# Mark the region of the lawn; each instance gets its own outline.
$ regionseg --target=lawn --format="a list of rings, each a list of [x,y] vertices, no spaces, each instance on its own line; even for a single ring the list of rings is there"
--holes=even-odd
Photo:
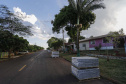
[[[100,72],[101,76],[105,77],[109,79],[111,79],[119,83],[120,84],[126,84],[126,61],[124,60],[118,60],[112,59],[109,61],[105,60],[107,59],[99,58],[99,62]],[[76,54],[72,54],[64,53],[66,54],[61,53],[60,56],[65,59],[71,62],[71,57],[76,57]]]

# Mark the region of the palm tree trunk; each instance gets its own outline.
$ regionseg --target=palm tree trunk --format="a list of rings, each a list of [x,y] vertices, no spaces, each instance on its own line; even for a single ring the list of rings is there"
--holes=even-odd
[[[65,54],[65,49],[64,38],[64,29],[62,27],[63,39],[63,51]]]
[[[79,14],[77,17],[77,56],[80,56],[79,47],[79,25],[78,27],[79,23]]]

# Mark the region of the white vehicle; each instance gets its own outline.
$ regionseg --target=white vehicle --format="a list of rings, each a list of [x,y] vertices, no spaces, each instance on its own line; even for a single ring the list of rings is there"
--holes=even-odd
[[[18,54],[28,54],[30,52],[26,51],[22,51],[18,52]]]

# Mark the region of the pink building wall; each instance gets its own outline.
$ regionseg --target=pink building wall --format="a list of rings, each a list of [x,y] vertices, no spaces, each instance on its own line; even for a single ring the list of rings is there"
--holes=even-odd
[[[103,43],[103,39],[101,38],[102,39],[97,39],[93,40],[95,41],[95,44],[91,44],[92,39],[90,42],[89,40],[89,48],[93,48],[97,46],[99,46],[100,43],[102,47],[109,47],[114,45],[111,43]]]

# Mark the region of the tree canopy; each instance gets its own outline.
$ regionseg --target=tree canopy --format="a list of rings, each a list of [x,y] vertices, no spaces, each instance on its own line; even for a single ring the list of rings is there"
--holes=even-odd
[[[72,5],[67,5],[69,6],[66,6],[60,10],[60,13],[55,15],[55,18],[53,22],[53,29],[52,27],[53,32],[55,32],[59,33],[62,27],[65,27],[66,31],[70,31],[71,33],[71,30],[75,31],[73,30],[77,31],[75,27],[77,16],[77,15],[73,8],[72,9]],[[81,19],[80,17],[80,21],[83,25],[81,30],[80,28],[80,31],[90,28],[90,25],[93,24],[96,17],[94,13],[90,12],[86,13],[83,13]],[[70,28],[74,28],[74,30],[72,29]]]
[[[19,35],[14,35],[8,31],[1,31],[0,29],[0,45],[1,51],[5,51],[9,52],[9,56],[10,56],[10,53],[13,52],[19,51],[22,50],[26,50],[28,46],[29,42],[25,39],[22,37],[17,36]]]
[[[12,34],[16,34],[14,33],[18,34],[17,33],[21,35],[32,35],[31,30],[30,31],[31,26],[27,26],[22,23],[23,21],[22,20],[17,17],[19,16],[17,16],[10,11],[7,6],[3,5],[0,5],[0,16],[1,14],[0,19],[0,30],[5,31],[5,30],[11,32]]]
[[[69,38],[68,43],[76,42],[74,40],[76,39]],[[81,36],[80,35],[79,40],[85,39],[85,37]]]
[[[77,15],[73,8],[72,9],[72,5],[67,5],[69,6],[66,6],[60,10],[60,13],[55,15],[55,18],[53,22],[53,29],[52,27],[53,32],[59,33],[61,29],[61,28],[65,27],[65,31],[66,30],[68,35],[70,38],[71,39],[76,43],[77,37],[77,29],[75,25],[76,23]],[[94,13],[90,12],[86,13],[83,13],[81,19],[80,17],[80,21],[83,25],[81,29],[78,31],[82,32],[80,31],[85,30],[91,27],[89,26],[92,24],[93,24],[96,17]]]
[[[63,44],[63,39],[58,38],[54,37],[52,37],[47,41],[49,48],[52,48],[56,50],[60,48]]]
[[[10,56],[10,55],[13,51],[16,55],[16,52],[20,51],[29,50],[31,52],[43,49],[45,48],[35,45],[29,45],[29,42],[25,39],[22,37],[17,36],[19,35],[14,35],[8,31],[1,31],[0,29],[0,51],[3,52],[9,52],[9,58]]]
[[[105,7],[102,2],[101,4],[101,1],[103,0],[68,0],[70,5],[72,5],[72,7],[74,10],[75,13],[76,11],[77,19],[77,25],[76,23],[77,29],[77,46],[76,44],[77,48],[77,56],[80,56],[79,49],[79,43],[80,29],[81,27],[83,30],[83,25],[82,27],[83,23],[80,24],[80,20],[83,16],[83,14],[86,14],[93,11],[94,10],[102,8],[106,8]]]
[[[43,50],[44,48],[40,46],[34,45],[28,45],[28,51],[33,52],[40,50]]]

